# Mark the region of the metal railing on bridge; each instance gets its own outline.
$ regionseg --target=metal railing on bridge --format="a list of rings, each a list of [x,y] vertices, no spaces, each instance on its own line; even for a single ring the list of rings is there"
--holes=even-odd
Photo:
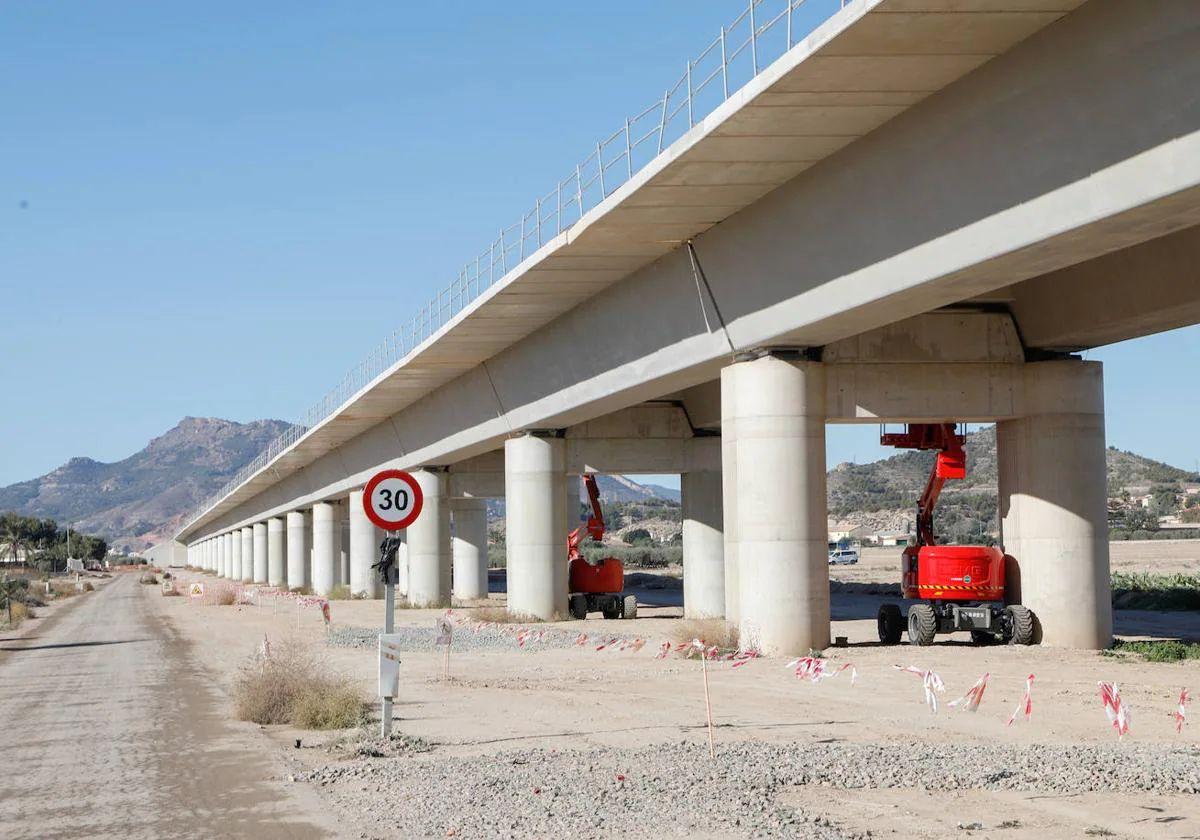
[[[570,228],[682,136],[809,33],[853,0],[750,0],[744,9],[693,59],[689,60],[681,77],[648,106],[629,118],[614,132],[598,142],[586,157],[548,192],[535,199],[534,206],[516,222],[502,229],[482,252],[463,266],[456,278],[371,352],[293,426],[273,441],[194,512],[191,523],[337,410],[339,406],[435,333],[466,306],[556,235]]]

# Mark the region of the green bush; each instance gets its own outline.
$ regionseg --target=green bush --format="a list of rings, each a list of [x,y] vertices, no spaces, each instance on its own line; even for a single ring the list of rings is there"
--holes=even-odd
[[[1174,662],[1200,659],[1200,644],[1172,640],[1160,641],[1131,641],[1116,639],[1113,646],[1113,653],[1130,653],[1139,655],[1152,662]]]

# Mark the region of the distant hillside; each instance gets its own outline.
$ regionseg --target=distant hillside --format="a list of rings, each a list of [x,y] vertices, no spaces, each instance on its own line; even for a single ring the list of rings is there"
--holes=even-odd
[[[829,516],[856,524],[880,520],[879,514],[907,513],[910,520],[917,500],[924,487],[934,460],[933,452],[901,451],[895,456],[867,464],[838,464],[828,475]],[[957,528],[965,534],[970,530],[987,532],[996,530],[997,458],[995,427],[989,426],[967,434],[966,446],[968,470],[965,480],[947,483],[939,507],[939,527]],[[1175,484],[1197,480],[1197,475],[1145,457],[1110,447],[1106,453],[1108,494],[1113,497],[1126,488],[1147,488],[1154,484]]]
[[[185,417],[177,426],[151,441],[142,451],[116,463],[103,463],[84,457],[73,458],[61,467],[42,477],[0,488],[0,510],[11,510],[26,515],[46,517],[107,538],[115,546],[142,550],[173,531],[187,515],[289,426],[279,420],[261,420],[243,424],[219,419]]]

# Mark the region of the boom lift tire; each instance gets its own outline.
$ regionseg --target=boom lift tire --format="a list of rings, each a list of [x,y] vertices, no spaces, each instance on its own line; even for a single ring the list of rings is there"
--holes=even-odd
[[[904,629],[904,617],[898,605],[892,604],[885,604],[880,606],[877,616],[877,628],[880,642],[885,645],[895,645],[900,643]]]
[[[917,604],[910,607],[908,613],[908,630],[909,644],[917,646],[928,646],[933,643],[937,632],[937,617],[933,607],[927,604]]]
[[[621,618],[621,606],[620,602],[614,600],[604,605],[602,609],[602,614],[605,620],[606,619],[612,620]]]
[[[1034,641],[1034,619],[1033,614],[1027,607],[1020,605],[1009,605],[1005,610],[1011,634],[1007,640],[1009,645],[1032,645]]]
[[[624,596],[623,603],[623,617],[626,619],[633,619],[637,617],[637,599],[633,594]]]
[[[588,610],[588,604],[586,596],[582,595],[572,595],[569,599],[569,611],[572,617],[578,620],[586,619]]]

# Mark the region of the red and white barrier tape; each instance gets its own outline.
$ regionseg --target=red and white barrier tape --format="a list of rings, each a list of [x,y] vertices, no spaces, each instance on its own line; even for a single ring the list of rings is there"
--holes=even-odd
[[[1119,686],[1115,683],[1100,681],[1098,685],[1105,712],[1111,725],[1116,731],[1120,739],[1128,733],[1132,715],[1132,711],[1128,704],[1124,702],[1120,695]]]
[[[808,680],[814,683],[835,677],[844,671],[851,670],[851,685],[855,685],[858,678],[858,673],[854,663],[845,663],[834,669],[830,669],[831,662],[818,657],[806,656],[791,661],[784,666],[793,670],[797,679]]]
[[[1187,688],[1185,686],[1180,693],[1177,708],[1173,715],[1177,734],[1181,733],[1183,728],[1186,723],[1186,705],[1191,699]]]
[[[1023,709],[1025,720],[1030,722],[1032,714],[1032,705],[1031,694],[1034,678],[1034,674],[1028,674],[1026,681],[1026,688],[1022,699],[1013,712],[1007,721],[1006,726],[1012,726]]]
[[[946,687],[940,676],[931,670],[918,668],[914,666],[903,667],[898,665],[893,665],[894,669],[915,674],[921,677],[925,700],[932,713],[937,714],[938,708],[937,693],[944,693]]]
[[[948,706],[957,708],[962,711],[976,712],[981,701],[984,695],[990,674],[985,672],[962,697],[948,703]]]

